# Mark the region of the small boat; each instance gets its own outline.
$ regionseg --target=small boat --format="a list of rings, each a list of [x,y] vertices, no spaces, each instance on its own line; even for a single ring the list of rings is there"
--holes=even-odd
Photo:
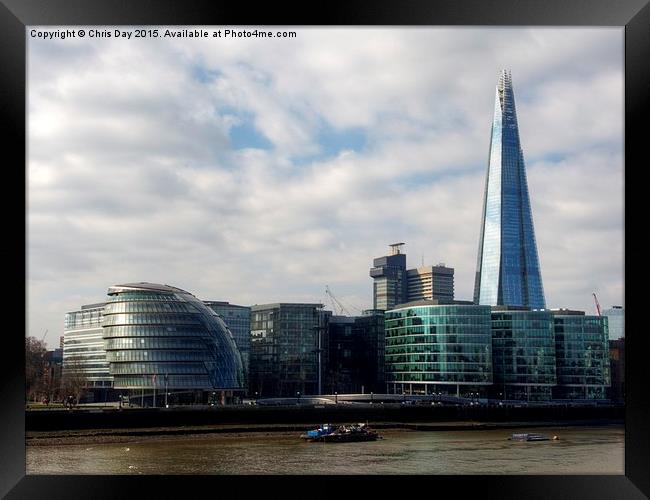
[[[325,424],[318,428],[301,435],[302,438],[310,442],[351,442],[374,441],[383,438],[376,432],[368,428],[367,424],[359,423],[361,424],[344,425],[337,427]]]
[[[531,433],[513,433],[510,439],[518,441],[547,441],[552,439],[545,434]],[[557,439],[556,435],[553,439]]]
[[[312,430],[308,431],[300,436],[302,438],[308,441],[319,441],[323,437],[332,433],[337,429],[330,424],[322,424],[319,428]]]

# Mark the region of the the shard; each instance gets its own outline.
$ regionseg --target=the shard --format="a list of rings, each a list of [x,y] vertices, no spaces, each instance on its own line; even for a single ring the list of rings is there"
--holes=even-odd
[[[535,238],[523,154],[520,142],[511,77],[510,73],[503,69],[497,83],[488,168],[486,180],[474,296],[474,303],[484,305],[526,306],[534,309],[545,309],[545,302]]]

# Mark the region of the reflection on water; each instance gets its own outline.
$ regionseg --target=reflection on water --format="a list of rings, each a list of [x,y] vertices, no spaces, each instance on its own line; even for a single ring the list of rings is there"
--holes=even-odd
[[[435,431],[381,430],[384,440],[358,443],[307,443],[298,438],[299,433],[283,433],[226,435],[213,434],[180,438],[146,438],[132,442],[81,445],[27,446],[27,474],[624,474],[624,427],[616,427],[507,429],[480,431]],[[539,432],[560,437],[560,441],[520,442],[507,440],[513,432]]]

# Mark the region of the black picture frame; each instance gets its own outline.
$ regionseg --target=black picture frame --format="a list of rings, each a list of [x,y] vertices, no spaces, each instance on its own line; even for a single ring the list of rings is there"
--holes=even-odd
[[[625,475],[517,476],[452,476],[304,477],[256,477],[254,482],[243,476],[25,476],[24,395],[24,340],[11,322],[27,304],[23,278],[26,270],[26,221],[15,214],[26,204],[25,193],[26,146],[26,87],[26,25],[335,25],[580,26],[625,26],[625,215],[633,221],[637,213],[641,222],[631,236],[625,233],[625,287],[636,291],[635,282],[643,284],[646,247],[633,239],[637,233],[642,243],[648,240],[643,223],[645,200],[643,177],[648,161],[644,151],[650,84],[650,7],[647,0],[412,0],[397,3],[384,0],[305,2],[287,8],[270,2],[252,6],[246,3],[218,3],[205,0],[95,0],[0,0],[0,71],[2,75],[2,92],[0,96],[2,136],[13,160],[5,160],[5,189],[13,194],[3,196],[4,212],[21,221],[5,235],[3,248],[5,268],[14,273],[4,285],[10,296],[3,335],[3,376],[0,382],[0,433],[2,445],[0,494],[9,498],[99,498],[130,497],[140,493],[152,498],[225,493],[229,487],[245,492],[253,486],[258,494],[325,495],[337,494],[343,481],[352,492],[357,485],[372,493],[395,487],[411,495],[421,494],[412,483],[433,493],[517,499],[608,498],[640,499],[650,496],[650,435],[649,372],[646,359],[648,333],[641,329],[644,292],[626,294],[627,353],[626,376]]]

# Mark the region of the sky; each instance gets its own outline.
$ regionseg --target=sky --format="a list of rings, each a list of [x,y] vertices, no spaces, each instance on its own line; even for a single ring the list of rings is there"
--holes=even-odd
[[[368,274],[373,258],[387,254],[391,243],[404,242],[408,268],[443,263],[455,269],[455,298],[472,300],[496,81],[503,67],[511,71],[547,308],[573,308],[595,314],[593,291],[603,308],[624,304],[623,28],[287,28],[295,38],[72,38],[48,40],[28,36],[27,335],[45,339],[51,349],[59,344],[65,313],[105,299],[110,285],[143,281],[174,285],[204,300],[222,300],[245,305],[279,302],[320,302],[339,313],[325,293],[326,285],[351,315],[372,307],[372,281]]]

